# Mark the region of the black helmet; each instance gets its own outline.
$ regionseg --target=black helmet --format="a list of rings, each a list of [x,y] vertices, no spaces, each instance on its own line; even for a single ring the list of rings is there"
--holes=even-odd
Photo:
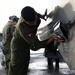
[[[36,17],[36,13],[34,9],[32,7],[28,6],[24,7],[21,11],[21,15],[26,21],[30,21],[30,22],[34,21]]]
[[[17,16],[13,15],[14,16],[10,16],[9,19],[17,22],[19,18]]]
[[[12,18],[12,16],[9,16],[10,21]]]

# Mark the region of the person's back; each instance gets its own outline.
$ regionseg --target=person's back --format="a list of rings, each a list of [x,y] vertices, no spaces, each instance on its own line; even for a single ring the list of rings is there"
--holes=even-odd
[[[11,53],[10,48],[10,43],[13,36],[13,33],[15,29],[15,26],[17,22],[15,19],[15,18],[19,19],[15,16],[11,16],[10,18],[9,16],[9,21],[7,23],[4,27],[2,33],[3,39],[3,43],[2,50],[5,56],[6,64],[6,72],[8,75],[8,71],[10,59],[10,51]]]
[[[8,54],[9,56],[9,52],[11,51],[9,51],[10,47],[10,45],[9,47],[12,37],[13,32],[12,34],[13,30],[14,32],[13,22],[9,21],[8,22],[4,27],[2,32],[3,40],[3,51],[4,55]],[[6,56],[6,58],[7,58],[7,57]]]

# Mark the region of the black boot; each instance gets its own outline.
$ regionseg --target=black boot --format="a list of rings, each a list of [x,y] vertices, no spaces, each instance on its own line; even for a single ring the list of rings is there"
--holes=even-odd
[[[48,65],[48,69],[52,69],[53,68],[53,64],[52,59],[47,58],[49,59],[47,59]]]

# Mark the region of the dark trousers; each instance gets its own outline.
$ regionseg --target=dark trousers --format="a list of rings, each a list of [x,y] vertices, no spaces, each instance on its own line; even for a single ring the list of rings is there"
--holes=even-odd
[[[30,57],[30,52],[29,48],[27,49],[16,49],[18,50],[12,49],[11,52],[11,60],[10,64],[9,73],[8,75],[27,75],[29,63]]]

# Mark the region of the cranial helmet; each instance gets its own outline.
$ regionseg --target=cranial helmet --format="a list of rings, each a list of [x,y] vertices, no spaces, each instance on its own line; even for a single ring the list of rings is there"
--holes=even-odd
[[[17,16],[13,15],[14,16],[10,16],[9,19],[17,22],[19,18]]]
[[[33,22],[35,20],[36,16],[35,10],[31,7],[29,6],[24,7],[21,11],[21,16],[27,21]]]

